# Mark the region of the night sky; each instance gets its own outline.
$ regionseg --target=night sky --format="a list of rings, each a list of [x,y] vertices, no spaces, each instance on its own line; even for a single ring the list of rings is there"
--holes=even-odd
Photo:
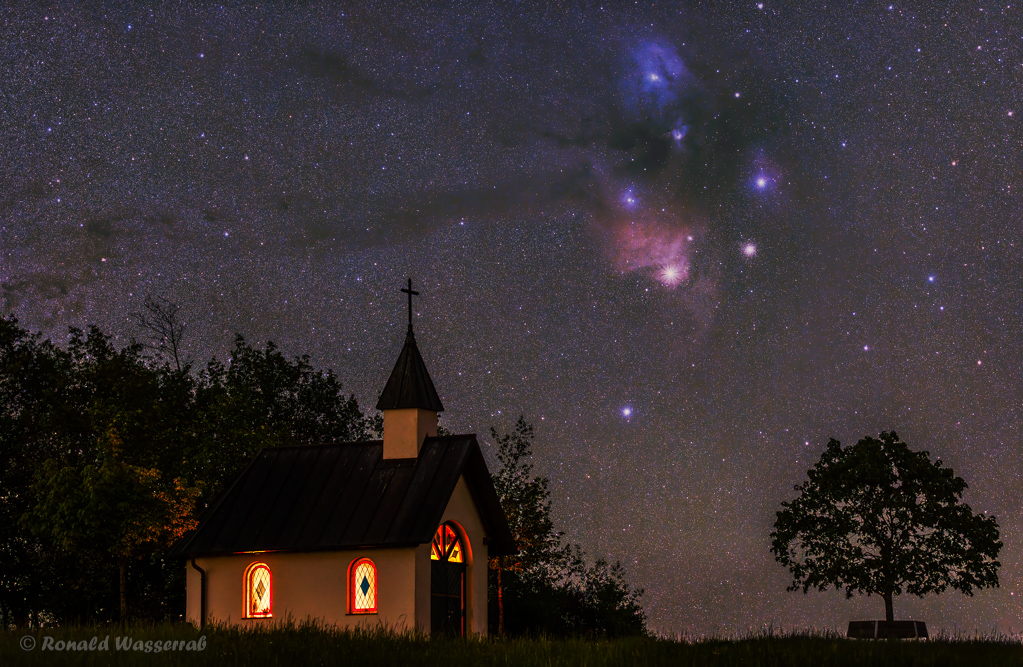
[[[558,8],[438,2],[409,7],[284,2],[270,8],[185,2],[169,7],[82,8],[70,3],[0,9],[0,301],[23,325],[63,341],[69,327],[95,323],[124,340],[139,333],[128,318],[149,292],[180,303],[188,326],[185,346],[196,364],[227,353],[235,331],[336,370],[365,407],[372,408],[404,340],[407,276],[422,294],[415,304],[418,343],[446,408],[440,423],[457,432],[509,431],[519,413],[538,426],[537,470],[550,477],[556,520],[591,555],[623,560],[656,632],[735,633],[767,626],[843,629],[848,619],[881,617],[882,599],[785,592],[789,577],[767,550],[774,514],[833,436],[847,444],[888,429],[942,460],[968,481],[967,502],[997,516],[1002,529],[1001,588],[976,594],[896,598],[896,617],[926,619],[932,631],[1023,630],[1023,463],[1021,459],[1023,288],[1020,281],[1023,218],[1016,190],[1023,189],[1023,13],[1003,3],[928,3],[924,11],[899,3],[805,3],[804,10],[766,1],[689,7],[670,3],[570,3]]]

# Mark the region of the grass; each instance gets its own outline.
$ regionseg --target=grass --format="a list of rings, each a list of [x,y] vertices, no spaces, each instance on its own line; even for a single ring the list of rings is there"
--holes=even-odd
[[[949,666],[1023,666],[1023,643],[1006,637],[940,638],[928,641],[864,641],[819,634],[789,635],[763,634],[734,639],[676,640],[645,638],[609,640],[568,639],[434,640],[408,633],[341,631],[313,626],[294,626],[252,631],[215,627],[200,631],[183,623],[154,625],[89,627],[0,632],[0,665],[214,665],[218,666],[299,665],[393,665],[397,667],[477,665],[537,667],[572,666],[600,667],[605,665],[694,667],[871,666],[886,667]],[[89,640],[95,636],[101,641],[109,634],[109,650],[55,651],[60,642]],[[151,649],[158,643],[178,641],[177,650],[144,652],[147,640]],[[116,638],[131,637],[140,650],[117,649]],[[204,635],[205,650],[181,650]],[[33,650],[23,650],[19,644],[27,634],[35,640]]]

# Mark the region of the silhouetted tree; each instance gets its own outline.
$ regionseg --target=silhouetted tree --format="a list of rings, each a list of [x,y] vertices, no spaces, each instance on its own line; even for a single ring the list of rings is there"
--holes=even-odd
[[[331,371],[319,371],[313,368],[308,355],[287,359],[271,341],[262,349],[250,346],[241,335],[237,335],[226,365],[213,359],[198,379],[196,405],[203,448],[202,464],[211,484],[203,490],[206,502],[215,498],[259,449],[270,446],[365,440],[376,425],[374,419],[364,416],[354,395],[345,395],[339,378]]]
[[[556,635],[585,635],[616,636],[645,634],[645,616],[639,601],[643,591],[629,587],[621,563],[609,564],[601,558],[588,568],[579,546],[566,544],[553,523],[548,479],[533,474],[532,455],[533,427],[520,416],[511,433],[501,434],[491,428],[491,434],[498,446],[498,467],[492,475],[497,492],[519,550],[517,554],[490,559],[492,612],[498,632],[511,634],[542,633]]]
[[[163,297],[148,295],[144,298],[143,311],[132,313],[130,318],[143,330],[149,342],[142,343],[145,347],[170,358],[177,371],[181,372],[187,364],[183,356],[182,343],[186,327],[181,318],[179,305]]]
[[[547,478],[533,476],[532,454],[533,428],[521,415],[512,432],[501,435],[491,427],[491,435],[498,446],[497,456],[499,467],[492,476],[493,481],[518,549],[516,554],[491,558],[489,565],[496,574],[496,601],[498,609],[498,633],[505,634],[504,573],[509,572],[548,588],[553,587],[570,561],[571,553],[568,547],[562,544],[562,533],[556,531],[551,514],[550,495]]]
[[[20,519],[34,505],[34,495],[31,489],[35,471],[46,460],[64,454],[68,439],[56,435],[59,425],[65,423],[63,405],[69,392],[69,355],[19,326],[14,316],[0,319],[0,491],[0,614],[3,628],[12,623],[24,627],[39,610],[38,601],[48,587],[50,563],[39,540],[21,525]]]
[[[862,439],[856,445],[843,449],[839,441],[832,439],[816,465],[808,471],[809,480],[794,488],[800,493],[794,501],[782,503],[771,537],[771,551],[794,576],[790,590],[844,588],[848,598],[857,593],[878,594],[885,600],[886,620],[894,620],[893,597],[904,592],[919,596],[941,592],[950,587],[970,596],[975,588],[998,586],[998,554],[1002,545],[995,517],[974,513],[961,499],[967,484],[939,461],[932,462],[927,451],[914,452],[892,432]]]

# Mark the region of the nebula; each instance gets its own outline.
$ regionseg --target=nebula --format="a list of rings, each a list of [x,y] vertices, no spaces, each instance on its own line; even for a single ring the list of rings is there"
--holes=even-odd
[[[615,260],[619,269],[623,272],[641,271],[659,281],[662,285],[671,288],[686,284],[689,280],[691,271],[691,252],[695,236],[684,230],[672,228],[657,222],[629,221],[620,225],[615,232]]]
[[[682,59],[674,48],[654,42],[643,42],[632,54],[632,67],[622,82],[626,111],[631,120],[648,125],[651,134],[671,142],[679,149],[689,132],[689,123],[685,111],[685,94],[699,86],[697,80],[687,69]]]

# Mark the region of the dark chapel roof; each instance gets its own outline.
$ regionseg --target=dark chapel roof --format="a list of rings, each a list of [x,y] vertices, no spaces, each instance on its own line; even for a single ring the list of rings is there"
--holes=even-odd
[[[379,410],[414,408],[418,408],[439,412],[444,410],[436,390],[417,347],[410,323],[403,348],[375,408]]]
[[[368,547],[400,547],[430,542],[460,476],[464,476],[489,540],[489,555],[514,553],[515,545],[474,434],[426,438],[417,459],[382,459],[382,441],[270,448],[262,449],[218,502],[207,511],[198,528],[173,548],[175,554],[189,557],[257,551],[308,551]]]

